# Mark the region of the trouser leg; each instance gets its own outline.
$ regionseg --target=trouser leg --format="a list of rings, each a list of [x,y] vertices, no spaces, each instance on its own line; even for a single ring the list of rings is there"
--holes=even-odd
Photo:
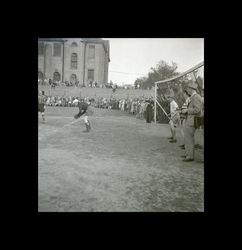
[[[88,131],[90,131],[91,127],[89,119],[87,122],[88,127]]]
[[[185,133],[184,135],[185,131],[184,133],[185,127],[185,123],[184,119],[181,123],[181,127],[180,125],[181,131],[180,129],[182,138],[182,144],[185,145]]]
[[[44,112],[41,112],[42,118],[44,122],[45,120],[45,116]]]
[[[170,120],[169,125],[170,123],[170,128],[173,140],[176,140],[176,129],[172,120]]]
[[[87,132],[89,132],[91,128],[90,123],[89,119],[88,121],[88,116],[85,116],[84,119]]]
[[[186,126],[185,129],[185,148],[186,154],[189,158],[194,159],[194,139],[195,129],[194,127],[190,127]]]

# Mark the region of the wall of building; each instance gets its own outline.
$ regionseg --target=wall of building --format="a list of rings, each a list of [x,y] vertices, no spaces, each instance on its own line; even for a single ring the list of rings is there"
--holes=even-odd
[[[107,83],[108,83],[108,78],[109,64],[109,53],[107,53],[109,52],[105,53],[105,56],[104,61],[105,59],[104,66],[104,82]]]
[[[94,69],[94,81],[98,83],[98,85],[103,84],[104,82],[104,68],[105,70],[104,64],[104,60],[105,52],[102,44],[89,44],[87,45],[86,62],[86,68],[85,79],[85,83],[88,83],[88,69]],[[94,59],[88,57],[89,53],[89,45],[95,45],[95,58],[92,58]]]
[[[44,75],[44,56],[38,56],[38,71],[41,71]]]
[[[83,83],[83,61],[84,51],[84,47],[83,43],[77,42],[76,42],[78,46],[76,47],[71,47],[71,45],[73,41],[71,40],[67,42],[65,42],[64,51],[65,55],[64,56],[64,70],[65,68],[64,75],[64,81],[68,81],[70,82],[72,73],[73,74],[77,74],[76,75],[80,85],[81,84]],[[72,69],[71,66],[71,57],[72,53],[76,53],[77,55],[77,69]]]
[[[44,65],[44,70],[43,70],[46,77],[49,78],[53,79],[54,72],[58,72],[60,75],[62,80],[62,44],[61,47],[61,56],[53,56],[53,43],[51,42],[45,42],[45,48]]]
[[[99,82],[99,84],[104,84],[104,74],[105,64],[104,66],[105,58],[105,51],[103,47],[103,45],[99,44],[101,45],[98,49],[99,53],[98,53],[99,55],[97,59],[97,70]]]
[[[108,67],[108,58],[107,54],[104,49],[103,44],[99,43],[86,43],[86,54],[84,51],[85,43],[78,39],[67,39],[64,44],[64,60],[63,57],[63,43],[59,42],[61,45],[61,56],[53,56],[54,45],[55,41],[44,41],[45,47],[45,51],[44,56],[38,56],[38,69],[43,72],[46,77],[53,79],[54,72],[58,72],[61,76],[61,80],[70,82],[72,73],[76,75],[80,85],[83,85],[83,79],[86,87],[88,84],[88,69],[94,69],[94,79],[98,84],[98,85],[102,84],[107,83]],[[71,69],[71,57],[72,53],[77,53],[77,69]],[[89,58],[89,45],[95,45],[95,58]],[[76,47],[71,46],[72,42],[76,42],[78,46]],[[85,54],[85,76],[84,73],[84,55]]]

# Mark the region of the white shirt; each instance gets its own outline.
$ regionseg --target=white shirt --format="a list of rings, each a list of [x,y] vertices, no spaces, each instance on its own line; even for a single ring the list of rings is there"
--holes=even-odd
[[[73,101],[73,104],[78,103],[80,101],[76,99]]]
[[[178,107],[177,103],[173,100],[170,102],[170,111],[171,115],[175,115],[173,114],[177,111],[176,110]]]

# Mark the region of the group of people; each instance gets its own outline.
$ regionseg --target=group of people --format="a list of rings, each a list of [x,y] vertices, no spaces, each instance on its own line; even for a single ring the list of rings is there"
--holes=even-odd
[[[42,90],[39,95],[39,110],[40,111],[44,122],[45,120],[44,113],[45,109],[45,105],[50,106],[57,106],[68,107],[79,106],[79,113],[74,116],[77,119],[81,117],[84,113],[84,119],[86,127],[86,131],[89,132],[91,127],[88,116],[91,112],[89,107],[93,106],[97,108],[110,109],[116,109],[127,112],[135,116],[140,119],[146,119],[147,124],[153,121],[154,107],[154,102],[152,97],[148,99],[143,97],[139,98],[124,98],[120,99],[112,97],[109,99],[101,97],[97,98],[91,98],[87,97],[83,98],[73,97],[66,97],[46,96]],[[185,155],[182,156],[184,161],[194,161],[194,139],[195,131],[198,126],[203,126],[203,124],[198,122],[198,118],[203,117],[204,105],[203,97],[200,96],[197,91],[197,84],[192,81],[188,83],[187,87],[183,92],[185,101],[180,108],[176,102],[174,95],[166,96],[170,104],[170,113],[166,114],[169,119],[170,130],[171,132],[170,143],[177,143],[177,129],[180,129],[182,137],[182,145],[179,146],[185,150]]]
[[[84,85],[79,82],[79,80],[69,81],[62,82],[61,80],[52,80],[51,78],[47,78],[41,79],[43,78],[38,78],[38,85],[49,86],[51,86],[51,88],[55,88],[57,86],[76,87],[80,86],[80,87],[99,88],[108,88],[112,89],[113,94],[117,89],[128,89],[133,87],[129,86],[131,87],[125,86],[118,86],[117,84],[109,83],[100,83],[100,84],[95,81],[91,80],[89,82]],[[135,87],[133,88],[137,89],[139,88]]]
[[[145,99],[144,97],[138,98],[116,98],[112,97],[110,98],[106,98],[102,97],[94,98],[85,97],[85,99],[93,102],[94,107],[98,108],[107,109],[114,109],[118,110],[125,111],[136,116],[136,118],[143,119],[145,118],[146,109],[149,104],[153,103],[153,98],[147,98]],[[45,105],[48,106],[72,107],[76,107],[76,102],[74,102],[77,98],[78,97],[66,96],[46,96],[46,101]],[[152,107],[153,109],[153,104]]]
[[[154,119],[154,114],[153,116],[154,110],[154,102],[152,97],[148,98],[140,97],[142,98],[113,98],[113,97],[109,99],[101,97],[99,97],[94,101],[94,105],[96,108],[109,109],[114,109],[128,112],[128,113],[133,115],[138,119],[144,119],[149,123],[153,121]]]
[[[204,108],[204,104],[203,99],[197,92],[197,84],[191,80],[188,84],[187,88],[183,91],[184,95],[185,102],[183,104],[180,109],[173,96],[167,96],[170,103],[170,108],[169,121],[171,133],[172,136],[168,138],[172,144],[177,142],[176,132],[177,128],[180,128],[182,136],[183,143],[179,146],[185,150],[185,155],[181,156],[184,158],[183,161],[194,161],[194,138],[196,129],[200,126],[203,126],[203,123],[201,122],[197,122],[198,119],[201,121],[203,116]]]
[[[49,78],[48,80],[48,78],[42,79],[38,78],[38,83],[39,85],[43,85],[47,86],[48,85],[52,87],[50,88],[55,88],[57,86],[65,86],[69,87],[73,86],[77,86],[79,85],[79,81],[71,82],[72,81],[68,82],[70,81],[61,82],[59,79],[59,81],[57,80],[53,80]]]
[[[53,106],[70,107],[75,107],[76,105],[77,104],[73,103],[76,98],[77,97],[68,96],[70,97],[64,96],[46,96],[46,106]]]

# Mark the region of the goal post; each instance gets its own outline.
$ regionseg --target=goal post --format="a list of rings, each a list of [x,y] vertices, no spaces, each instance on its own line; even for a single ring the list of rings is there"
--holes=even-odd
[[[159,81],[154,82],[155,86],[154,87],[155,94],[154,92],[154,121],[156,125],[157,117],[156,118],[157,110],[157,103],[162,110],[165,114],[167,116],[166,112],[165,111],[162,107],[160,103],[158,102],[157,97],[157,85],[160,84],[168,83],[183,77],[192,73],[192,77],[191,78],[195,80],[196,83],[198,76],[196,75],[196,71],[202,67],[204,66],[204,61],[198,64],[186,71],[174,77],[167,79]]]

